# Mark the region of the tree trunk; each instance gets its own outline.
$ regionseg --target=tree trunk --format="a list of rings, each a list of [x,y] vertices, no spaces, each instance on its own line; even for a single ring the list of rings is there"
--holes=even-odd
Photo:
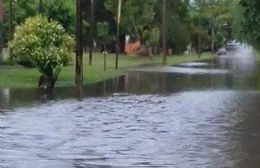
[[[166,19],[166,0],[163,0],[162,9],[162,28],[163,34],[162,32],[163,48],[163,55],[162,64],[165,65],[167,61],[167,35],[166,30],[167,32]]]
[[[139,54],[139,57],[143,57],[147,58],[150,57],[150,53],[149,48],[145,45],[141,44],[139,52],[138,56]]]
[[[121,14],[122,4],[122,0],[118,0],[118,7],[117,22],[117,28],[116,43],[116,63],[115,68],[118,69],[118,62],[120,50],[120,36],[119,38],[120,34],[120,28]]]
[[[13,35],[13,2],[14,4],[13,0],[9,0],[9,39],[11,42]],[[9,48],[9,56],[10,62],[13,62],[13,52],[11,48]]]
[[[41,75],[39,79],[38,86],[40,88],[42,88],[48,90],[52,90],[54,88],[57,78],[55,77],[43,75]]]
[[[83,88],[83,35],[82,28],[83,24],[82,15],[82,0],[77,0],[76,3],[77,7],[76,26],[76,60],[75,74],[76,92],[77,96],[81,99],[82,98]]]
[[[90,24],[91,22],[90,29],[91,29],[90,32],[90,37],[89,52],[89,65],[92,65],[93,54],[94,42],[94,32],[95,22],[94,24],[95,20],[95,4],[94,0],[91,0],[91,5]]]
[[[214,42],[215,38],[215,30],[213,26],[212,27],[211,32],[211,36],[212,40],[211,41],[211,52],[214,53],[215,49],[215,40]]]
[[[199,21],[198,19],[199,23],[199,27],[198,42],[198,53],[199,59],[201,57],[202,45],[201,46],[202,41],[201,36],[201,32],[200,32],[202,27],[201,20],[201,0],[199,0],[199,19],[198,17]]]
[[[107,67],[107,56],[106,45],[104,45],[104,52],[103,50],[104,58],[104,71],[106,71]]]
[[[0,0],[0,60],[2,63],[3,59],[3,0]]]

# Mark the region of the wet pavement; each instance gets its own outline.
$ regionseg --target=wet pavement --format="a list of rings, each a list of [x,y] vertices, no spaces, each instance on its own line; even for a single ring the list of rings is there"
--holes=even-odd
[[[218,168],[222,167],[239,168],[252,168],[260,166],[260,91],[260,80],[259,67],[255,60],[254,52],[249,48],[240,47],[226,55],[204,62],[187,63],[172,67],[163,67],[130,69],[127,75],[90,86],[84,87],[84,98],[81,102],[74,98],[74,88],[58,88],[52,93],[48,93],[35,89],[4,89],[0,91],[0,101],[2,109],[0,113],[0,168],[54,168],[58,167],[67,168],[131,168],[140,167],[151,168],[160,167],[174,168],[207,167]]]

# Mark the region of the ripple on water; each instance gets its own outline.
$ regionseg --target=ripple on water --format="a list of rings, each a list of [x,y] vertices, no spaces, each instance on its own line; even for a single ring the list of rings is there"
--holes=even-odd
[[[255,114],[259,108],[260,93],[255,93],[228,91],[206,91],[204,92],[189,92],[174,94],[166,96],[154,95],[115,95],[104,98],[89,98],[79,102],[75,100],[57,101],[34,107],[19,108],[5,114],[4,118],[0,118],[0,167],[8,168],[18,167],[16,168],[46,167],[50,168],[59,167],[69,168],[84,167],[107,168],[140,167],[235,167],[245,164],[250,161],[260,165],[257,157],[260,153],[260,148],[252,148],[252,146],[259,147],[259,124],[258,120],[260,116]],[[248,97],[254,98],[255,102],[248,102]],[[248,140],[252,144],[246,144]],[[249,120],[252,125],[248,124]]]

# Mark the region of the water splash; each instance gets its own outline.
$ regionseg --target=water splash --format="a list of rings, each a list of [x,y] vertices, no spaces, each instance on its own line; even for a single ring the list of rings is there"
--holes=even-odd
[[[252,71],[255,69],[256,63],[256,55],[254,50],[251,46],[244,44],[238,44],[240,45],[236,45],[233,49],[228,51],[227,55],[218,57],[218,59],[217,59],[220,66],[220,67],[230,69],[233,71],[243,71],[245,72]]]

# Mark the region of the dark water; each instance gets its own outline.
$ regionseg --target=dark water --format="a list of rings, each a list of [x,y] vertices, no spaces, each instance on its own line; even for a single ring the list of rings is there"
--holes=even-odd
[[[84,88],[84,99],[79,101],[75,98],[74,88],[58,88],[52,93],[46,93],[36,89],[20,90],[22,89],[11,90],[5,89],[1,91],[0,99],[2,110],[0,114],[0,168],[84,168],[127,168],[144,167],[149,168],[160,167],[179,168],[208,167],[254,168],[260,166],[260,94],[259,90],[260,82],[259,66],[256,64],[254,54],[250,48],[240,47],[226,55],[206,62],[199,62],[179,65],[175,67],[134,68],[125,76],[90,86]]]

